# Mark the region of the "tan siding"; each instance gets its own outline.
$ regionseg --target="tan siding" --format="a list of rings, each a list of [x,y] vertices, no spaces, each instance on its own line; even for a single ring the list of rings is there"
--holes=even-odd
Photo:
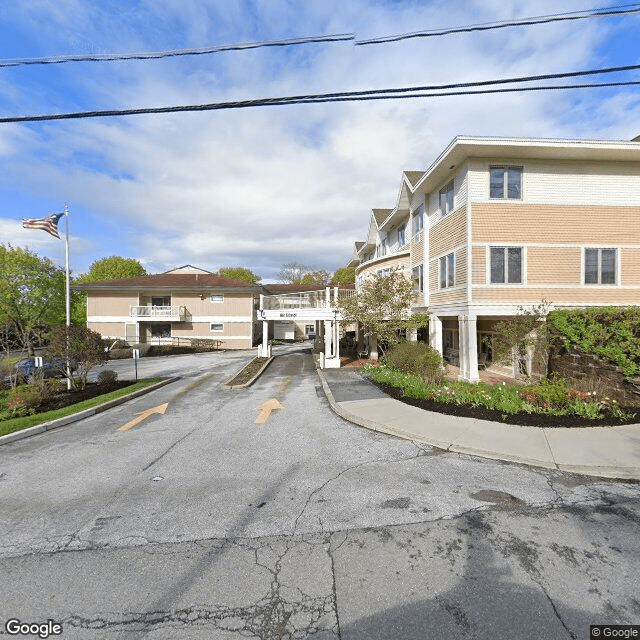
[[[455,285],[461,285],[466,284],[467,280],[467,248],[462,248],[456,252],[455,259]]]
[[[467,235],[466,220],[466,207],[448,215],[440,222],[429,230],[430,256],[438,256],[466,242]]]
[[[472,205],[473,242],[510,243],[550,243],[575,242],[604,245],[611,244],[640,244],[640,207],[582,206],[558,205],[535,205],[522,203],[500,202],[476,203]]]
[[[214,291],[204,291],[205,300],[201,300],[200,293],[176,293],[171,297],[172,305],[178,305],[186,307],[191,316],[251,316],[253,312],[252,305],[252,294],[224,293],[224,302],[220,303],[214,303],[210,301],[210,295],[218,293]]]
[[[527,250],[527,281],[528,285],[539,284],[581,284],[580,278],[581,274],[581,248],[552,248],[530,247]]]
[[[112,323],[96,322],[88,322],[87,326],[89,329],[98,333],[103,337],[124,338],[125,336],[125,323],[117,322]]]
[[[472,249],[472,284],[486,284],[486,248],[473,246]]]
[[[463,289],[444,289],[430,292],[430,304],[440,304],[452,302],[462,302],[466,300],[466,289],[462,288]]]
[[[503,302],[526,303],[538,303],[542,300],[548,301],[558,306],[565,304],[585,303],[606,304],[640,304],[640,287],[636,289],[622,289],[615,287],[595,287],[578,286],[570,288],[535,287],[473,288],[473,302]]]
[[[410,248],[410,261],[411,267],[421,264],[424,260],[424,235],[427,230],[423,229],[420,242],[412,242]]]
[[[438,283],[439,275],[439,266],[437,261],[431,261],[429,264],[429,284],[430,298],[434,293],[438,291],[439,287],[439,281]]]
[[[87,300],[87,316],[129,316],[130,310],[130,306],[134,306],[138,305],[138,295],[135,293],[123,293],[111,292],[97,293],[89,292]]]
[[[621,284],[625,285],[640,284],[640,249],[631,249],[623,248],[621,251],[620,261],[621,265],[620,269],[621,273]]]

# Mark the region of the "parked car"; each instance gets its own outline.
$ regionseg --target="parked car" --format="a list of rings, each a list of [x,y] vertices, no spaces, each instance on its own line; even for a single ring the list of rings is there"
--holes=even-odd
[[[5,377],[5,382],[9,382],[11,377],[15,377],[18,383],[28,382],[38,375],[43,375],[44,378],[62,378],[66,377],[65,371],[66,367],[65,363],[61,358],[43,359],[42,367],[36,367],[35,358],[27,358],[18,361],[13,365],[10,376]],[[75,363],[70,363],[72,372],[76,369]]]

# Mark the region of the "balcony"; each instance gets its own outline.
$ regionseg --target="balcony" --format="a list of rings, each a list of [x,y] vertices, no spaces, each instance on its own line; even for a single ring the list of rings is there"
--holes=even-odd
[[[186,306],[173,305],[175,306],[130,306],[130,317],[140,320],[151,321],[184,321],[186,317]]]

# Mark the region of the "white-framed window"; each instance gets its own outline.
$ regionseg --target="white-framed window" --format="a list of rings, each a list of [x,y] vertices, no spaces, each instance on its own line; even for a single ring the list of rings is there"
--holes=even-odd
[[[421,231],[422,231],[424,224],[424,205],[421,204],[412,214],[412,234],[415,235]]]
[[[512,166],[492,166],[490,169],[490,199],[522,199],[522,180],[523,168]]]
[[[412,269],[413,292],[424,292],[424,272],[423,265],[421,264]]]
[[[490,280],[491,284],[521,284],[523,281],[523,252],[522,247],[490,247]]]
[[[439,279],[440,289],[453,287],[455,282],[455,265],[454,254],[453,252],[444,256],[440,257],[439,262],[440,270]]]
[[[402,247],[406,242],[406,223],[400,226],[398,230],[398,243],[399,247]]]
[[[584,284],[617,284],[617,250],[614,248],[585,248],[584,253]]]
[[[439,204],[441,212],[443,216],[452,211],[454,207],[454,182],[452,179],[448,184],[443,187],[439,192]]]
[[[210,297],[210,302],[213,303],[223,303],[224,301],[224,294],[212,294]]]
[[[213,332],[223,332],[224,330],[224,324],[222,323],[210,323],[210,331]]]
[[[377,247],[377,257],[382,257],[386,255],[387,251],[387,239],[386,237],[382,239],[380,243]]]

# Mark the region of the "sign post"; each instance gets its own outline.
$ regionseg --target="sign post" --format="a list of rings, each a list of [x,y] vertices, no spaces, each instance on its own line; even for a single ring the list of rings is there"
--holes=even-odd
[[[137,383],[138,379],[138,368],[137,363],[140,356],[140,350],[138,349],[133,349],[132,352],[135,368],[135,380]]]

